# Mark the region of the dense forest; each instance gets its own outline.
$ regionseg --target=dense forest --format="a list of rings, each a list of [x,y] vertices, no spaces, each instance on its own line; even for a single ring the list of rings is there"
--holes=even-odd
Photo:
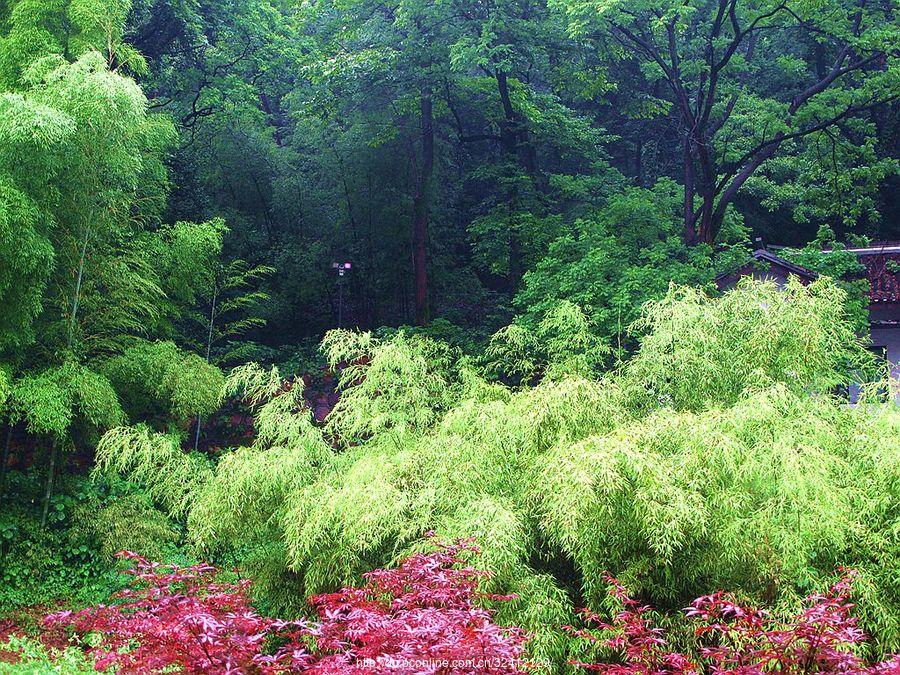
[[[869,280],[851,248],[900,239],[900,10],[894,0],[0,0],[0,673],[476,673],[854,673],[900,673],[900,478],[900,415],[889,365],[869,339]],[[778,281],[736,279],[754,250],[770,248],[809,276]]]

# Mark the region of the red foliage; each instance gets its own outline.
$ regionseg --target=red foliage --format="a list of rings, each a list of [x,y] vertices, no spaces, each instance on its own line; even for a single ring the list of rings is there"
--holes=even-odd
[[[871,666],[866,664],[849,649],[866,639],[851,612],[853,606],[849,598],[854,575],[851,571],[824,594],[811,595],[807,600],[807,608],[788,624],[780,623],[768,613],[741,604],[731,595],[721,592],[699,598],[686,611],[687,616],[699,623],[694,632],[703,644],[698,663],[682,653],[669,650],[661,630],[652,626],[646,616],[650,608],[635,601],[618,580],[608,577],[611,592],[624,606],[611,623],[604,622],[598,615],[584,611],[586,619],[613,633],[613,638],[600,639],[588,631],[571,630],[575,635],[600,643],[622,654],[622,663],[575,663],[586,669],[611,675],[681,675],[707,673],[718,675],[762,675],[773,672],[785,675],[805,675],[811,673],[838,673],[852,675],[900,675],[900,656]]]
[[[123,671],[136,674],[155,673],[169,666],[189,674],[217,673],[277,672],[260,659],[267,640],[283,626],[274,620],[259,616],[250,606],[247,598],[248,582],[221,583],[216,568],[206,565],[196,565],[188,567],[167,566],[147,561],[134,553],[122,552],[119,556],[131,561],[135,567],[127,573],[134,576],[133,585],[117,594],[115,604],[97,606],[77,612],[61,612],[48,616],[44,622],[47,627],[68,626],[79,634],[97,633],[103,637],[100,645],[88,650],[100,671],[113,666]]]
[[[477,672],[494,675],[523,672],[522,652],[525,635],[520,629],[498,627],[492,620],[492,613],[478,606],[473,602],[481,597],[476,586],[486,573],[459,566],[460,555],[473,547],[466,544],[458,544],[427,555],[416,555],[406,560],[396,569],[375,571],[366,575],[367,586],[311,598],[310,602],[316,607],[321,623],[310,632],[316,637],[320,657],[308,672],[319,674],[441,673],[456,674]]]
[[[118,595],[114,604],[49,615],[44,622],[48,628],[68,627],[78,634],[100,634],[100,645],[87,649],[100,670],[113,666],[122,672],[148,674],[167,669],[183,673],[251,673],[268,674],[305,672],[326,675],[361,673],[433,673],[452,674],[478,672],[493,674],[522,673],[523,632],[496,626],[491,613],[475,604],[482,596],[475,587],[484,574],[462,565],[460,556],[472,547],[458,543],[433,553],[413,556],[394,570],[381,570],[368,574],[366,586],[310,599],[321,620],[315,624],[280,621],[260,616],[249,606],[248,582],[222,583],[215,569],[205,564],[182,568],[152,563],[131,553],[120,554],[133,563],[133,585]]]
[[[616,675],[664,675],[696,672],[694,664],[682,654],[668,651],[662,629],[653,626],[645,616],[650,610],[650,606],[642,605],[628,594],[627,590],[616,578],[608,577],[610,592],[622,605],[623,609],[617,614],[612,623],[604,623],[601,616],[586,609],[581,612],[585,620],[613,633],[612,637],[601,640],[589,631],[569,628],[573,635],[595,642],[601,642],[609,648],[622,653],[624,657],[624,664],[572,662],[586,669]]]

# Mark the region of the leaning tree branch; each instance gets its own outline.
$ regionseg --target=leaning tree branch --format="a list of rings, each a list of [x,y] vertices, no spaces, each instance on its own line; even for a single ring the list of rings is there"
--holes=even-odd
[[[870,101],[864,105],[858,106],[849,106],[843,111],[837,115],[812,126],[786,133],[780,132],[770,139],[760,143],[745,153],[740,159],[730,164],[731,169],[727,172],[717,188],[727,183],[746,162],[750,161],[758,153],[763,152],[772,145],[778,146],[785,141],[811,134],[833,125],[848,117],[897,99],[898,95]],[[829,73],[819,81],[794,97],[788,110],[789,119],[793,117],[802,105],[815,95],[822,92],[843,75],[861,69],[881,56],[883,52],[877,52],[870,56],[844,67],[839,66],[848,54],[839,54],[835,61],[835,65]]]
[[[444,86],[444,98],[453,118],[458,141],[461,143],[469,143],[489,141],[501,142],[502,138],[499,134],[486,132],[477,134],[469,134],[465,133],[462,119],[453,101],[449,85],[445,79]]]
[[[736,52],[749,36],[752,42],[754,33],[764,27],[759,24],[764,21],[775,16],[786,8],[786,3],[782,2],[770,10],[756,16],[746,29],[741,28],[736,12],[736,0],[731,0],[728,7],[728,14],[734,35],[725,51],[719,59],[715,61],[713,42],[718,33],[711,35],[709,45],[709,71],[708,84],[704,92],[700,86],[702,93],[698,100],[699,126],[704,127],[708,122],[715,102],[720,73],[730,62]],[[753,46],[748,51],[752,54]]]
[[[842,120],[865,111],[900,99],[900,94],[874,101],[862,106],[852,106],[835,116],[811,126],[789,133],[779,132],[773,138],[758,145],[753,149],[747,152],[734,166],[740,167],[747,163],[741,171],[733,170],[725,174],[716,186],[715,193],[721,195],[717,209],[717,215],[723,212],[728,203],[733,199],[746,180],[756,171],[763,162],[771,157],[782,143],[789,140],[806,136],[829,128],[837,124]]]

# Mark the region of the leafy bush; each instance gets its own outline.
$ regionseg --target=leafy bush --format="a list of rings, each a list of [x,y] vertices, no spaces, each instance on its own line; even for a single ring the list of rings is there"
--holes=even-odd
[[[30,433],[53,435],[59,439],[65,438],[74,419],[81,419],[96,428],[105,429],[121,424],[125,419],[115,392],[105,377],[77,363],[67,361],[61,366],[49,368],[35,375],[26,375],[16,381],[11,391],[13,421],[24,421]]]
[[[567,375],[579,375],[587,378],[595,373],[608,357],[610,350],[593,332],[591,323],[578,307],[566,301],[562,301],[556,306],[548,310],[533,331],[524,325],[514,323],[497,332],[491,339],[485,354],[486,360],[486,370],[489,375],[503,377],[513,382],[528,383],[538,376],[545,376],[558,379]]]
[[[71,647],[64,650],[58,650],[46,647],[41,641],[24,637],[13,637],[5,643],[0,642],[0,675],[45,675],[52,674],[69,675],[92,674],[97,672],[92,661],[77,647]]]
[[[671,283],[694,285],[711,285],[718,269],[727,269],[745,253],[738,247],[721,247],[715,257],[708,246],[687,246],[682,239],[680,210],[683,192],[673,181],[662,179],[650,189],[631,187],[609,198],[603,206],[581,219],[550,243],[547,253],[524,275],[523,284],[514,301],[527,325],[536,326],[544,315],[561,301],[568,301],[583,310],[602,338],[621,347],[627,339],[627,329],[640,315],[643,304],[663,297]],[[723,230],[723,240],[740,241],[746,237],[742,226],[729,213],[729,222]]]
[[[255,424],[258,434],[252,446],[225,453],[214,468],[203,455],[182,453],[178,437],[154,433],[148,427],[123,428],[108,433],[97,447],[96,475],[101,476],[123,474],[142,486],[148,496],[174,518],[188,523],[192,539],[207,555],[236,549],[257,580],[256,588],[266,594],[264,605],[274,610],[297,604],[299,588],[290,583],[284,551],[282,515],[291,494],[296,493],[330,462],[334,450],[324,440],[320,431],[313,427],[309,410],[304,407],[301,388],[285,387],[276,369],[266,370],[254,365],[235,369],[228,381],[227,391],[240,394],[256,413]]]
[[[835,233],[831,227],[823,222],[820,226],[815,239],[801,249],[786,248],[779,253],[788,260],[833,279],[847,294],[845,307],[848,320],[862,334],[869,331],[869,311],[868,313],[870,283],[866,277],[865,267],[855,253],[846,250],[845,245],[837,241]],[[868,240],[857,241],[855,245],[865,245]],[[848,238],[852,241],[855,237],[849,234]]]
[[[142,555],[159,559],[170,553],[181,539],[181,533],[172,521],[163,513],[154,507],[146,495],[141,493],[128,492],[100,501],[92,500],[76,509],[73,515],[74,525],[89,538],[96,548],[101,561],[110,561],[123,546]]]
[[[430,427],[451,404],[450,392],[457,375],[453,363],[454,353],[444,344],[419,336],[408,336],[401,331],[389,341],[383,342],[367,333],[358,334],[347,331],[329,331],[321,345],[331,367],[342,366],[339,383],[344,392],[328,420],[329,429],[344,443],[361,441],[384,431],[417,432]]]
[[[34,513],[15,508],[5,507],[0,512],[0,615],[20,607],[51,602],[87,591],[92,586],[104,586],[103,571],[108,568],[99,557],[89,541],[68,527],[69,514],[65,500],[59,498],[53,501],[48,520],[51,525],[42,527]]]
[[[895,588],[878,568],[900,552],[890,541],[889,526],[879,511],[885,503],[896,503],[892,463],[900,458],[897,440],[900,417],[894,410],[847,410],[836,401],[812,399],[779,386],[744,398],[733,407],[698,414],[665,410],[621,427],[613,433],[590,436],[575,443],[555,448],[538,458],[532,498],[541,530],[554,549],[565,551],[583,572],[583,588],[592,602],[600,599],[604,585],[600,571],[608,568],[660,602],[681,603],[699,589],[714,587],[740,588],[774,600],[795,588],[810,589],[837,564],[850,563],[878,577],[877,603],[896,617]],[[889,619],[882,627],[892,634],[892,646],[898,638]]]
[[[198,453],[186,455],[181,451],[180,437],[175,434],[166,435],[154,433],[145,424],[134,427],[120,427],[105,434],[98,445],[95,471],[98,476],[105,472],[126,475],[146,490],[148,496],[172,515],[177,516],[187,512],[193,492],[208,480],[212,472],[207,459]]]
[[[10,392],[11,384],[11,378],[5,367],[0,366],[0,406],[5,404]]]
[[[363,673],[376,675],[398,671],[423,672],[433,669],[448,675],[477,672],[493,675],[524,672],[523,654],[524,632],[515,628],[500,628],[493,620],[493,613],[477,605],[479,601],[509,599],[479,594],[477,587],[486,574],[464,566],[460,557],[475,549],[469,545],[457,544],[432,553],[415,555],[403,561],[396,569],[378,570],[365,575],[366,585],[312,598],[310,602],[316,608],[320,623],[311,630],[319,655],[309,672],[326,674]]]
[[[262,648],[269,632],[277,628],[274,620],[262,618],[250,608],[245,594],[249,581],[229,583],[219,579],[215,568],[201,564],[183,568],[152,563],[135,554],[124,552],[123,556],[133,564],[134,583],[117,595],[117,602],[75,612],[65,611],[48,616],[45,621],[46,628],[69,627],[81,635],[100,634],[100,642],[88,650],[98,670],[121,669],[127,672],[155,672],[175,667],[185,673],[240,672],[262,664]]]
[[[254,426],[258,433],[251,447],[237,449],[222,456],[212,477],[187,498],[191,500],[188,526],[193,542],[206,553],[220,553],[231,550],[239,550],[245,567],[255,578],[254,589],[267,609],[279,611],[296,607],[304,589],[288,569],[284,538],[286,510],[291,502],[291,496],[299,493],[333,461],[334,450],[323,438],[320,430],[313,426],[310,410],[305,407],[300,387],[285,388],[276,369],[266,371],[254,365],[236,369],[229,379],[229,386],[242,394],[256,412]]]
[[[646,395],[678,409],[698,410],[731,405],[747,392],[780,383],[800,394],[828,394],[839,386],[848,384],[855,370],[874,368],[874,363],[845,314],[846,293],[827,279],[805,286],[793,277],[783,289],[772,282],[755,282],[745,278],[731,291],[715,299],[693,288],[672,288],[664,298],[645,307],[640,324],[647,334],[641,341],[640,351],[628,366],[630,378],[646,391]]]
[[[105,507],[118,499],[122,493],[77,477],[68,477],[62,480],[60,488],[50,501],[46,525],[41,527],[40,517],[33,507],[43,490],[39,476],[34,473],[11,472],[8,477],[6,496],[0,510],[0,617],[21,608],[66,600],[74,602],[94,602],[108,595],[116,586],[115,575],[111,575],[113,559],[104,557],[96,532],[85,521],[87,513],[102,520]]]
[[[173,342],[148,342],[138,341],[119,355],[110,359],[104,364],[103,369],[122,399],[124,405],[133,421],[166,421],[172,418],[177,422],[184,422],[199,415],[207,415],[215,411],[221,403],[221,392],[224,385],[224,377],[218,368],[207,363],[199,356],[182,351]]]

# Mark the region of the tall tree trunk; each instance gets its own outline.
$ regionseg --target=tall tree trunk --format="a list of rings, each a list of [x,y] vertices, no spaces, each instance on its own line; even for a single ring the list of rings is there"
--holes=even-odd
[[[504,120],[501,126],[501,143],[505,152],[513,156],[517,155],[517,148],[516,129],[517,123],[515,111],[512,105],[509,91],[507,74],[503,71],[498,69],[495,74],[495,78],[497,82],[499,95],[504,114]]]
[[[691,149],[691,140],[689,134],[685,133],[683,143],[684,200],[683,206],[684,212],[683,238],[686,245],[691,246],[697,242],[697,233],[695,225],[694,206],[694,186],[695,170],[693,160],[693,155]]]
[[[263,207],[263,212],[265,228],[268,240],[271,246],[279,241],[274,228],[274,221],[269,204],[262,190],[257,176],[255,172],[251,172],[251,178],[255,188],[258,197]]]
[[[512,105],[507,73],[498,69],[495,74],[500,99],[504,114],[504,120],[501,126],[501,143],[505,152],[517,158],[518,162],[526,174],[538,181],[539,175],[536,150],[532,142],[527,126]]]
[[[55,438],[51,444],[48,470],[40,524],[42,528],[45,526],[48,518],[50,502],[56,470],[57,459],[59,443]]]
[[[695,242],[704,244],[713,245],[721,227],[721,219],[717,217],[714,207],[715,201],[715,195],[707,192],[703,197],[703,202],[700,214]]]
[[[9,458],[10,454],[11,441],[14,425],[10,420],[5,435],[2,456],[0,456],[0,504],[5,498],[6,476],[8,469]]]
[[[218,280],[216,279],[214,284],[208,328],[205,359],[209,364],[211,356],[211,347],[213,339],[213,334],[216,314],[218,295]],[[194,451],[198,451],[202,420],[202,416],[198,414],[194,440]]]
[[[71,350],[74,340],[74,331],[76,323],[77,313],[79,308],[81,291],[83,282],[84,269],[86,261],[86,255],[90,237],[90,230],[88,227],[85,231],[84,239],[81,246],[79,261],[76,276],[76,282],[73,297],[72,309],[68,327],[67,348]]]
[[[427,249],[429,211],[430,185],[433,172],[434,155],[433,105],[431,85],[423,85],[421,92],[421,161],[413,203],[413,260],[415,283],[415,324],[422,326],[426,324],[429,318],[428,297]]]
[[[698,238],[700,242],[712,245],[717,237],[722,226],[727,208],[735,199],[739,191],[743,185],[763,163],[774,155],[780,145],[785,134],[780,130],[774,137],[769,146],[757,153],[731,181],[724,189],[717,189],[711,182],[704,199],[704,203],[700,219]]]
[[[539,170],[536,150],[531,138],[527,125],[512,104],[507,73],[499,69],[495,73],[504,119],[501,125],[500,139],[502,148],[506,155],[517,162],[520,167],[532,180],[538,191],[545,191],[546,184]],[[514,293],[524,273],[522,246],[519,233],[512,228],[509,233],[509,254],[508,275],[509,291]],[[518,190],[514,182],[507,197],[510,213],[522,208]]]

